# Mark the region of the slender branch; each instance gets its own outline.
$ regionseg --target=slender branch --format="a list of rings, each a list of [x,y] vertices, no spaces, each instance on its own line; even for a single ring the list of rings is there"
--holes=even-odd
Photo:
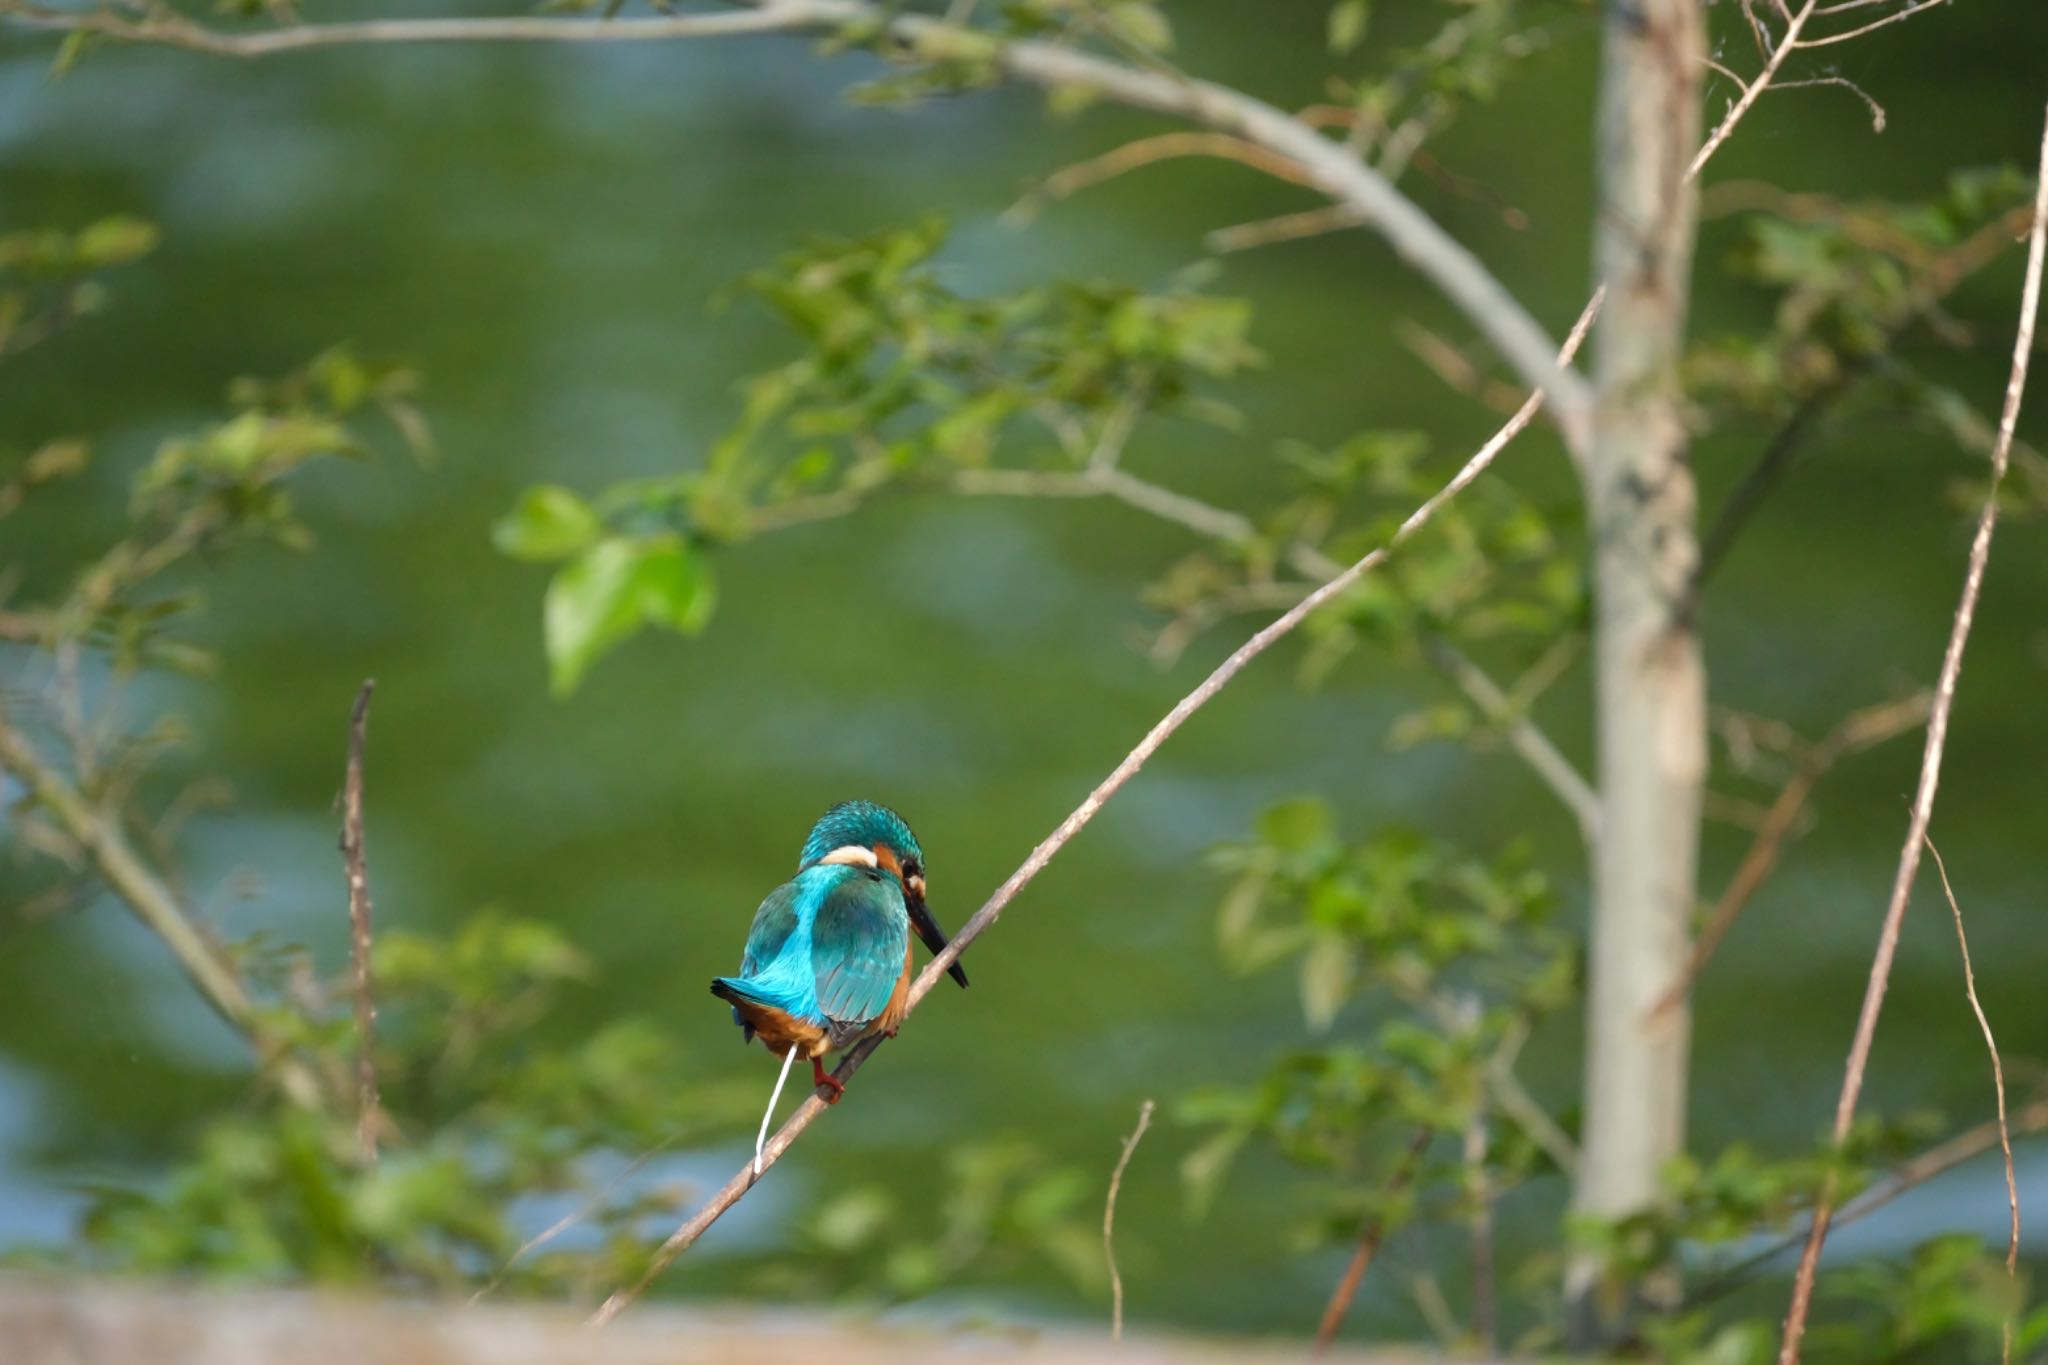
[[[2026,382],[2042,282],[2044,237],[2048,237],[2048,127],[2044,127],[2025,279],[2013,357],[1993,458],[1992,478],[1970,547],[1967,571],[1939,675],[1911,817],[1851,1048],[1833,1124],[1834,1141],[1840,1145],[1852,1124],[1910,892],[1933,811],[1948,728],[1964,652],[1974,618],[1998,514],[1998,492],[2009,463],[2014,432]],[[1797,1365],[1820,1253],[1828,1231],[1833,1180],[1824,1190],[1797,1271],[1779,1354],[1780,1365]]]
[[[1789,20],[1785,32],[1757,77],[1742,88],[1742,92],[1727,114],[1712,131],[1692,160],[1683,179],[1688,182],[1694,180],[1765,90],[1771,87],[1778,72],[1797,46],[1800,33],[1815,11],[1818,0],[1807,1]]]
[[[1948,0],[1921,0],[1898,12],[1848,31],[1809,39],[1803,43],[1802,47],[1815,48],[1850,41],[1891,24],[1903,21],[1929,9],[1948,3]]]
[[[1222,133],[1181,131],[1141,138],[1054,172],[1003,215],[1014,222],[1028,221],[1044,207],[1139,168],[1167,160],[1191,157],[1205,157],[1235,161],[1288,183],[1307,186],[1313,183],[1297,164],[1244,139]]]
[[[1848,393],[1876,361],[1876,352],[1849,360],[1826,381],[1809,393],[1772,435],[1759,456],[1727,498],[1704,535],[1691,589],[1695,596],[1724,561],[1733,542],[1789,470],[1802,443],[1827,409]]]
[[[1448,386],[1500,413],[1511,412],[1520,400],[1520,392],[1509,385],[1492,378],[1447,339],[1412,320],[1403,319],[1394,326],[1395,335],[1419,361]]]
[[[1043,40],[1002,41],[988,55],[995,68],[1012,79],[1047,88],[1087,89],[1121,104],[1189,121],[1237,138],[1300,168],[1307,183],[1362,214],[1408,264],[1432,282],[1492,344],[1525,384],[1545,390],[1554,422],[1577,459],[1590,439],[1592,392],[1581,374],[1554,362],[1559,348],[1530,313],[1474,254],[1374,168],[1281,109],[1219,84],[1128,64]],[[987,33],[857,0],[764,0],[737,14],[603,20],[512,18],[460,20],[388,20],[226,33],[183,20],[129,19],[114,13],[60,11],[16,1],[0,8],[0,17],[20,27],[89,32],[129,41],[156,43],[239,57],[257,57],[306,48],[372,43],[480,41],[609,43],[841,28],[851,24],[878,23],[913,51],[956,49],[962,37],[987,38]]]
[[[1477,1108],[1462,1141],[1469,1193],[1473,1203],[1469,1233],[1472,1261],[1472,1333],[1483,1351],[1494,1352],[1498,1347],[1497,1309],[1496,1305],[1495,1194],[1486,1166],[1489,1142],[1488,1120],[1483,1105]]]
[[[1962,283],[2003,254],[2015,237],[2026,233],[2031,211],[2022,206],[1980,227],[1956,247],[1928,260],[1912,241],[1880,232],[1859,234],[1859,245],[1891,256],[1919,276],[1908,295],[1906,311],[1888,329],[1876,346],[1845,359],[1838,370],[1795,407],[1721,506],[1704,538],[1691,589],[1696,597],[1725,559],[1732,545],[1794,463],[1800,447],[1831,406],[1846,398],[1891,352],[1914,323],[1930,315]],[[1728,212],[1756,208],[1805,222],[1832,222],[1838,215],[1838,205],[1823,196],[1785,194],[1774,187],[1732,182],[1717,187],[1718,208]]]
[[[1385,1236],[1388,1215],[1384,1208],[1367,1219],[1344,1273],[1335,1287],[1320,1320],[1313,1350],[1317,1357],[1327,1353]],[[1384,1189],[1384,1198],[1390,1203],[1411,1182],[1435,1131],[1427,1125],[1421,1125],[1417,1130],[1401,1162],[1390,1176]]]
[[[148,867],[127,839],[117,819],[95,808],[72,784],[43,760],[26,738],[0,715],[0,768],[14,775],[86,854],[102,880],[170,950],[183,971],[214,1011],[247,1040],[262,1065],[273,1065],[282,1090],[294,1102],[307,1108],[319,1108],[322,1093],[313,1073],[287,1053],[286,1045],[271,1034],[231,963],[182,908],[173,893]]]
[[[1941,855],[1929,836],[1923,838],[1926,850],[1934,860],[1957,933],[1964,971],[1966,998],[1984,1037],[1991,1063],[1996,1101],[1996,1124],[2003,1160],[2010,1215],[2006,1268],[2009,1278],[2016,1274],[2021,1232],[2020,1208],[2007,1111],[2005,1083],[2002,1060],[1992,1029],[1978,996],[1962,915]]]
[[[1175,705],[1061,823],[1027,857],[942,950],[931,958],[909,991],[905,1015],[915,1009],[955,960],[1002,915],[1003,911],[1183,724],[1227,686],[1248,664],[1300,625],[1311,613],[1347,591],[1436,516],[1437,511],[1487,469],[1502,449],[1529,425],[1544,402],[1548,389],[1539,386],[1519,411],[1436,492],[1405,519],[1389,539],[1250,638]],[[757,1179],[750,1162],[736,1174],[658,1248],[642,1278],[610,1295],[591,1317],[593,1326],[612,1320],[754,1185]],[[764,1171],[825,1111],[825,1103],[813,1093],[766,1145],[762,1159]],[[1571,362],[1598,312],[1604,293],[1596,293],[1580,316],[1556,360],[1559,368]],[[856,1044],[833,1074],[843,1087],[882,1043],[878,1035]]]
[[[637,1175],[652,1161],[695,1130],[686,1128],[677,1131],[642,1152],[608,1179],[582,1203],[524,1242],[508,1257],[487,1282],[470,1296],[466,1303],[474,1306],[496,1291],[525,1257],[556,1239],[604,1207],[615,1190]]]
[[[1694,942],[1682,972],[1650,1010],[1646,1019],[1653,1022],[1677,1008],[1689,995],[1702,971],[1748,903],[1774,870],[1783,847],[1821,778],[1844,756],[1872,746],[1925,722],[1930,701],[1924,694],[1898,702],[1884,703],[1855,712],[1803,757],[1758,826],[1750,846]]]
[[[351,712],[343,805],[343,827],[339,844],[345,865],[353,964],[352,989],[357,1040],[358,1146],[364,1163],[375,1164],[382,1121],[374,1054],[376,1012],[371,957],[372,904],[368,878],[363,827],[364,765],[368,713],[375,685],[374,679],[364,680]]]
[[[991,469],[960,471],[948,484],[956,491],[973,495],[1063,498],[1108,497],[1208,537],[1234,544],[1256,539],[1258,529],[1248,517],[1146,481],[1119,468],[1081,472]],[[1430,634],[1423,641],[1424,656],[1472,701],[1490,724],[1499,726],[1510,748],[1529,765],[1571,812],[1589,846],[1598,836],[1598,799],[1587,780],[1525,712],[1473,661],[1448,641]],[[1284,552],[1290,565],[1309,578],[1325,583],[1345,571],[1343,565],[1315,547],[1297,543]]]
[[[1337,204],[1291,213],[1212,230],[1204,236],[1204,246],[1210,251],[1221,254],[1284,242],[1303,240],[1330,233],[1365,226],[1368,220],[1351,206]]]
[[[1834,1216],[1831,1225],[1838,1228],[1859,1221],[1907,1193],[1999,1146],[2012,1135],[2025,1136],[2048,1130],[2048,1099],[2033,1101],[2010,1115],[2009,1124],[2003,1128],[1996,1120],[1981,1124],[1903,1162],[1883,1181],[1848,1202]],[[1683,1307],[1686,1311],[1719,1297],[1746,1282],[1750,1275],[1801,1244],[1810,1233],[1811,1222],[1789,1235],[1757,1251],[1688,1292]]]
[[[1508,743],[1566,805],[1578,823],[1582,839],[1589,848],[1599,842],[1600,810],[1598,797],[1584,777],[1498,685],[1471,660],[1440,636],[1428,635],[1422,639],[1422,649],[1431,662],[1474,701],[1489,723],[1500,726]]]
[[[226,33],[159,9],[148,18],[132,19],[111,11],[68,11],[32,4],[10,4],[0,10],[0,18],[23,28],[86,33],[123,41],[168,46],[215,55],[252,59],[317,48],[394,44],[571,43],[603,44],[776,33],[809,26],[826,26],[846,20],[845,5],[804,0],[777,0],[758,9],[702,15],[672,15],[624,20],[591,21],[504,16],[433,19],[394,19],[295,25]]]
[[[1113,1234],[1115,1211],[1123,1177],[1136,1147],[1148,1130],[1155,1108],[1154,1100],[1148,1098],[1142,1103],[1135,1128],[1125,1140],[1111,1176],[1106,1197],[1103,1227],[1104,1252],[1112,1287],[1112,1341],[1122,1341],[1124,1301],[1123,1285],[1115,1253]]]

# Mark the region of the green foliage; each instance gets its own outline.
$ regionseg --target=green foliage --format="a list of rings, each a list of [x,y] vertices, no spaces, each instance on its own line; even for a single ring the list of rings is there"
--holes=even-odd
[[[46,229],[0,235],[0,361],[43,343],[79,320],[98,313],[109,298],[100,277],[109,270],[132,263],[153,250],[159,237],[153,225],[128,216],[106,217],[76,232]]]
[[[1741,430],[1760,426],[1803,435],[1872,416],[1915,422],[1942,435],[1947,445],[1981,457],[1990,452],[1995,425],[1955,389],[1933,379],[1910,361],[1916,348],[1960,349],[1973,339],[1945,305],[1958,289],[2008,253],[2030,210],[2031,182],[2010,169],[1957,172],[1938,195],[1924,201],[1854,203],[1749,185],[1726,197],[1744,215],[1739,243],[1726,259],[1730,275],[1761,290],[1772,302],[1772,327],[1762,334],[1728,333],[1697,342],[1684,362],[1683,383],[1701,426]],[[2022,444],[2007,497],[2014,512],[2048,507],[2048,463]],[[1972,476],[1958,491],[1973,505],[1980,505],[1988,480]]]
[[[24,634],[53,646],[87,644],[105,648],[121,671],[156,663],[196,672],[211,662],[206,652],[171,632],[170,624],[199,603],[191,592],[163,590],[162,580],[187,566],[192,557],[260,541],[302,551],[311,546],[310,532],[296,517],[288,480],[309,462],[332,457],[362,458],[367,452],[360,420],[374,412],[384,416],[417,452],[428,448],[424,423],[412,403],[414,375],[398,366],[361,361],[344,349],[334,349],[279,381],[239,380],[228,391],[233,414],[192,434],[167,438],[132,480],[131,527],[103,553],[75,569],[67,591],[53,600],[13,604]],[[0,477],[0,516],[18,506],[33,490],[82,473],[90,459],[88,444],[68,438],[47,443]]]
[[[708,622],[715,600],[711,577],[700,556],[678,534],[636,538],[606,537],[578,555],[550,581],[543,613],[553,688],[559,696],[570,693],[592,661],[644,624],[670,628],[689,636],[698,633]]]
[[[1931,1140],[1942,1127],[1936,1115],[1914,1114],[1889,1122],[1872,1115],[1860,1118],[1840,1148],[1825,1140],[1808,1152],[1772,1157],[1738,1141],[1708,1159],[1688,1154],[1676,1159],[1664,1173],[1664,1196],[1654,1208],[1615,1223],[1573,1218],[1566,1228],[1572,1245],[1599,1252],[1610,1276],[1604,1292],[1618,1295],[1643,1276],[1683,1258],[1693,1264],[1707,1284],[1757,1270],[1751,1259],[1759,1238],[1785,1236],[1808,1217],[1825,1190],[1831,1190],[1838,1207],[1869,1187],[1887,1165],[1896,1163]]]
[[[647,625],[693,635],[708,623],[714,604],[712,549],[895,486],[930,487],[1003,458],[1036,470],[1073,470],[1140,409],[1226,422],[1230,412],[1198,392],[1199,381],[1233,374],[1259,361],[1247,338],[1248,304],[1203,293],[1191,276],[1158,293],[1076,282],[988,297],[963,294],[947,284],[934,259],[945,241],[942,225],[928,223],[850,241],[821,240],[746,280],[746,291],[775,310],[803,343],[805,354],[746,383],[740,423],[710,451],[702,470],[617,485],[590,499],[556,485],[530,489],[493,530],[496,546],[514,559],[559,564],[546,594],[545,637],[555,689],[568,694],[597,659]]]
[[[1463,1136],[1486,1116],[1497,1077],[1536,1020],[1570,1001],[1574,987],[1574,945],[1552,922],[1553,896],[1520,849],[1488,862],[1467,857],[1412,831],[1386,829],[1356,844],[1340,839],[1327,806],[1305,798],[1267,810],[1250,840],[1218,851],[1214,862],[1234,878],[1218,915],[1218,940],[1227,964],[1250,973],[1294,961],[1304,1018],[1313,1034],[1329,1033],[1354,1005],[1372,1010],[1335,1043],[1283,1053],[1258,1085],[1212,1087],[1185,1098],[1179,1117],[1210,1132],[1183,1162],[1183,1176],[1195,1208],[1207,1207],[1238,1154],[1255,1138],[1269,1143],[1288,1160],[1334,1179],[1315,1238],[1351,1237],[1365,1217],[1405,1218],[1415,1211],[1410,1196],[1383,1173],[1416,1133]],[[1485,1161],[1487,1186],[1508,1189],[1545,1167],[1540,1136],[1511,1121],[1498,1124]]]
[[[1549,46],[1549,25],[1583,11],[1582,5],[1561,0],[1446,0],[1438,8],[1446,15],[1433,33],[1419,44],[1374,50],[1361,48],[1374,13],[1370,0],[1339,0],[1327,10],[1327,41],[1332,54],[1342,58],[1363,51],[1376,58],[1371,69],[1354,77],[1333,79],[1329,84],[1341,103],[1327,113],[1341,116],[1351,130],[1351,140],[1378,169],[1397,180],[1430,140],[1448,128],[1465,108],[1497,98],[1514,69]],[[1495,206],[1512,226],[1524,225],[1518,211]]]
[[[822,240],[748,279],[747,286],[795,330],[809,353],[748,383],[743,424],[714,451],[701,496],[716,510],[757,497],[828,488],[864,492],[901,475],[985,465],[1013,442],[1035,463],[1066,463],[1125,404],[1227,421],[1228,412],[1196,396],[1196,381],[1235,374],[1260,359],[1246,339],[1249,304],[1202,293],[1192,276],[1155,295],[1116,285],[1075,282],[983,298],[961,293],[948,285],[933,259],[944,243],[943,225],[930,223],[852,241]]]
[[[672,1035],[645,1020],[619,1019],[581,1041],[556,1042],[547,1017],[562,994],[590,975],[583,956],[549,926],[485,912],[444,940],[407,931],[383,935],[375,951],[381,1019],[376,1062],[384,1109],[383,1153],[374,1163],[362,1158],[347,1105],[308,1111],[276,1095],[251,1111],[226,1113],[201,1129],[188,1160],[152,1187],[96,1190],[81,1254],[96,1267],[341,1283],[375,1280],[446,1290],[492,1281],[525,1292],[592,1292],[641,1251],[636,1230],[652,1215],[675,1215],[685,1192],[649,1181],[614,1189],[612,1175],[622,1162],[648,1152],[730,1133],[759,1100],[752,1086],[714,1086],[685,1068]],[[339,984],[307,986],[303,963],[288,954],[276,965],[301,980],[294,1004],[273,1010],[277,1030],[349,1096],[353,1053],[348,997]],[[577,1238],[600,1246],[543,1247],[513,1263],[538,1209],[563,1205],[582,1209]]]
[[[798,1226],[790,1251],[762,1259],[749,1273],[762,1291],[782,1296],[839,1296],[886,1301],[914,1299],[947,1285],[1008,1281],[1035,1263],[1050,1269],[1076,1289],[1092,1293],[1107,1287],[1099,1227],[1101,1173],[1052,1162],[1034,1143],[1015,1137],[998,1137],[951,1149],[945,1157],[937,1197],[906,1207],[881,1186],[865,1184],[838,1191],[818,1205]]]
[[[1367,645],[1410,660],[1432,639],[1491,649],[1530,667],[1551,647],[1583,630],[1588,608],[1576,513],[1538,505],[1506,481],[1488,480],[1465,491],[1394,557],[1304,624],[1303,680],[1324,683],[1353,652]],[[1197,552],[1152,597],[1156,605],[1183,612],[1232,585],[1260,581],[1309,550],[1329,565],[1347,565],[1389,540],[1402,519],[1440,487],[1456,464],[1439,456],[1419,432],[1363,432],[1326,451],[1288,442],[1278,451],[1281,470],[1294,495],[1262,520],[1263,539],[1234,553]],[[1405,722],[1397,738],[1411,741],[1436,735],[1458,737],[1478,723],[1460,704],[1450,703],[1450,724]]]

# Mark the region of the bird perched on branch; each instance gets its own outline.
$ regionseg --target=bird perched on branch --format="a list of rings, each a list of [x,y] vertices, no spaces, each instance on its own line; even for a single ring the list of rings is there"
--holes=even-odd
[[[836,1104],[845,1087],[822,1069],[823,1057],[877,1031],[893,1036],[906,1011],[913,963],[909,932],[913,928],[934,954],[948,942],[927,906],[924,855],[908,825],[893,810],[868,801],[846,801],[832,807],[815,823],[801,851],[797,876],[770,893],[755,913],[738,976],[714,978],[711,993],[728,1002],[747,1042],[757,1037],[784,1062],[757,1144],[755,1168],[758,1175],[768,1123],[794,1060],[801,1056],[811,1060],[814,1082]],[[963,988],[968,978],[957,961],[948,971]]]

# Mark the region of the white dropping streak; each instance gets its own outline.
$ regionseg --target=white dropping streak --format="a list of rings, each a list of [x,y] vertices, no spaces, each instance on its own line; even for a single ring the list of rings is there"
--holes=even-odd
[[[797,1045],[792,1042],[785,1055],[785,1059],[759,1129],[753,1165],[753,1174],[757,1179],[762,1173],[763,1154],[771,1120],[798,1050]]]

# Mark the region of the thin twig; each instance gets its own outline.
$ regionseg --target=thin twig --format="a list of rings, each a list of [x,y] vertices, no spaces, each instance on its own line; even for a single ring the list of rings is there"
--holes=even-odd
[[[2032,349],[2042,279],[2044,240],[2048,235],[2048,125],[2044,127],[2026,271],[2014,352],[1993,458],[1992,478],[1971,544],[1966,575],[1942,663],[1908,829],[1847,1063],[1832,1130],[1837,1145],[1845,1140],[1853,1120],[1907,904],[1933,810],[1948,727],[1965,648],[1973,621],[1998,514],[1998,491],[2006,471]],[[1821,1249],[1828,1231],[1834,1181],[1824,1187],[1798,1268],[1779,1354],[1779,1365],[1797,1365]]]
[[[365,1164],[375,1164],[382,1121],[374,1053],[376,1011],[372,963],[372,910],[363,827],[364,767],[368,713],[375,685],[374,679],[365,679],[352,708],[343,801],[343,827],[339,846],[344,857],[353,961],[353,1001],[357,1039],[358,1147]]]
[[[1470,1240],[1472,1260],[1472,1331],[1482,1351],[1497,1351],[1498,1337],[1495,1281],[1496,1275],[1494,1192],[1486,1166],[1489,1142],[1489,1122],[1483,1104],[1478,1106],[1464,1136],[1463,1150],[1473,1207],[1470,1223]]]
[[[1255,539],[1259,531],[1251,519],[1235,511],[1214,506],[1116,468],[1074,472],[1008,469],[964,470],[954,475],[946,485],[953,491],[971,495],[1058,498],[1107,497],[1227,544],[1241,544]],[[1498,726],[1509,747],[1530,766],[1572,814],[1588,844],[1598,838],[1598,800],[1588,781],[1519,704],[1505,692],[1474,662],[1441,636],[1425,636],[1424,656],[1475,704],[1490,725]],[[1284,553],[1289,565],[1308,577],[1324,583],[1342,573],[1345,566],[1314,546],[1296,543]]]
[[[1112,1172],[1107,1191],[1103,1224],[1104,1251],[1112,1288],[1112,1341],[1121,1341],[1123,1329],[1123,1285],[1115,1253],[1113,1235],[1115,1212],[1123,1178],[1134,1151],[1149,1127],[1155,1108],[1154,1100],[1148,1098],[1142,1103],[1135,1128],[1123,1143],[1120,1155]]]
[[[270,1032],[231,962],[195,921],[160,877],[153,873],[123,833],[119,819],[100,810],[37,753],[29,741],[0,714],[0,768],[12,773],[86,854],[101,879],[166,946],[207,1003],[249,1043],[261,1066],[272,1067],[283,1092],[295,1103],[310,1109],[321,1107],[321,1088],[313,1072],[289,1053],[289,1046]]]
[[[1785,32],[1755,80],[1742,87],[1742,93],[1703,143],[1688,167],[1684,179],[1686,183],[1693,181],[1765,90],[1770,88],[1778,71],[1797,46],[1800,33],[1815,11],[1817,0],[1807,1],[1788,21]]]
[[[1800,46],[1807,48],[1816,48],[1853,40],[1894,23],[1901,22],[1931,8],[1946,4],[1949,0],[1921,0],[1903,10],[1848,31],[1805,40]]]
[[[1444,337],[1411,319],[1403,319],[1394,325],[1395,336],[1418,360],[1448,386],[1501,413],[1511,412],[1521,399],[1521,391],[1488,375],[1461,350]]]
[[[2007,1188],[2010,1218],[2006,1266],[2009,1278],[2015,1275],[2020,1244],[2021,1222],[2015,1167],[2008,1124],[2005,1081],[2001,1056],[1993,1032],[1978,995],[1962,915],[1941,855],[1929,836],[1922,835],[1925,846],[1935,863],[1945,896],[1951,909],[1962,959],[1967,1000],[1983,1034],[1992,1066],[1996,1104],[1996,1120]]]
[[[1779,856],[1820,780],[1844,757],[1881,742],[1925,722],[1931,700],[1924,694],[1898,702],[1883,703],[1854,712],[1804,756],[1763,818],[1746,853],[1694,941],[1680,975],[1647,1013],[1651,1023],[1678,1007],[1691,992],[1699,976],[1739,916],[1776,867]]]
[[[602,1208],[616,1188],[645,1168],[654,1158],[672,1147],[693,1130],[682,1129],[641,1153],[609,1179],[585,1201],[530,1238],[514,1251],[485,1284],[473,1293],[466,1302],[473,1306],[497,1290],[521,1260],[560,1236]]]
[[[1297,628],[1312,612],[1347,591],[1436,516],[1437,511],[1487,469],[1502,449],[1529,425],[1543,404],[1548,388],[1538,387],[1519,411],[1436,492],[1405,519],[1388,540],[1251,637],[1174,706],[1070,814],[1027,857],[944,948],[931,959],[910,989],[905,1014],[913,1011],[953,962],[999,918],[1010,903],[1194,713],[1208,703],[1259,655]],[[610,1295],[589,1319],[596,1326],[612,1320],[746,1193],[756,1180],[750,1163],[739,1171],[659,1247],[639,1281]],[[805,1101],[765,1147],[764,1171],[826,1110],[816,1093]],[[1569,365],[1599,310],[1605,292],[1596,292],[1574,325],[1555,363]],[[882,1042],[874,1035],[853,1047],[833,1075],[844,1085]]]
[[[1336,204],[1272,217],[1212,230],[1204,238],[1204,246],[1211,252],[1222,254],[1278,243],[1303,240],[1331,233],[1365,226],[1368,221],[1358,210],[1348,205]]]
[[[2010,1115],[2009,1134],[1995,1120],[1976,1126],[1896,1166],[1886,1179],[1845,1204],[1832,1218],[1832,1227],[1839,1228],[1859,1221],[1927,1182],[2001,1145],[2011,1135],[2027,1136],[2048,1129],[2048,1100],[2035,1100]],[[1745,1283],[1751,1274],[1801,1244],[1811,1232],[1810,1223],[1755,1252],[1688,1291],[1683,1307],[1688,1310],[1721,1296]]]
[[[1475,702],[1488,722],[1501,728],[1509,744],[1552,789],[1576,818],[1583,841],[1589,849],[1599,841],[1600,821],[1598,798],[1581,774],[1528,718],[1525,710],[1499,688],[1485,672],[1442,637],[1427,633],[1420,639],[1425,656]]]
[[[1327,1353],[1384,1238],[1387,1224],[1387,1211],[1384,1207],[1366,1220],[1344,1273],[1327,1303],[1319,1324],[1313,1350],[1317,1357]],[[1417,1130],[1401,1162],[1389,1177],[1383,1192],[1383,1200],[1390,1205],[1412,1180],[1435,1131],[1427,1125],[1421,1125]]]
[[[1297,186],[1313,186],[1314,180],[1296,163],[1241,138],[1220,133],[1180,131],[1141,138],[1052,173],[1003,214],[1012,223],[1030,222],[1048,203],[1054,203],[1147,165],[1178,158],[1203,157],[1235,161]]]

